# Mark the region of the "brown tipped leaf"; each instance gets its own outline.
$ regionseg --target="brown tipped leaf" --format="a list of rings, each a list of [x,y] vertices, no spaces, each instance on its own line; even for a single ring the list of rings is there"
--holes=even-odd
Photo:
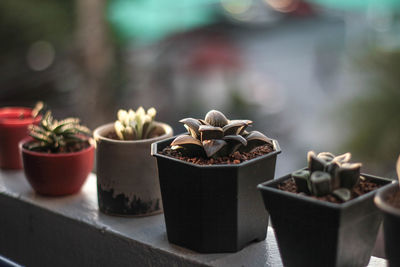
[[[211,126],[205,125],[201,125],[199,128],[200,136],[201,134],[201,139],[202,141],[206,140],[217,139],[222,139],[224,135],[223,132],[222,128],[218,127]]]
[[[205,122],[213,126],[218,127],[223,127],[228,124],[228,120],[222,112],[216,110],[212,110],[208,112],[205,117]]]
[[[265,135],[258,131],[251,131],[246,137],[247,142],[247,146],[244,149],[246,152],[251,151],[255,148],[259,146],[261,146],[267,144],[273,145],[272,140],[265,136]]]
[[[202,125],[200,121],[196,119],[190,118],[186,118],[179,121],[179,122],[183,123],[185,127],[189,132],[192,137],[197,138],[199,135],[200,137],[199,128]]]
[[[325,171],[326,163],[323,159],[318,158],[314,151],[310,151],[307,153],[308,169],[311,171],[309,172],[320,171]]]
[[[332,161],[335,157],[336,156],[329,152],[322,152],[318,154],[317,157],[318,158],[319,158],[327,162],[328,162]]]
[[[189,135],[179,135],[181,136],[177,136],[173,141],[172,140],[171,147],[175,146],[188,147],[195,146],[200,147],[202,146],[201,142],[197,139],[196,139]]]
[[[238,135],[242,133],[247,127],[247,126],[251,124],[251,121],[245,120],[233,120],[235,121],[230,121],[229,124],[228,124],[223,127],[224,135]]]
[[[346,153],[335,157],[333,160],[334,161],[339,162],[337,163],[341,164],[349,162],[350,158],[351,160],[351,153]]]
[[[203,147],[206,154],[209,158],[218,155],[216,154],[228,144],[223,140],[206,140],[204,141],[203,142]]]
[[[228,142],[237,143],[243,144],[241,145],[245,146],[247,145],[247,140],[243,137],[240,135],[228,135],[223,137],[223,141],[224,140]]]

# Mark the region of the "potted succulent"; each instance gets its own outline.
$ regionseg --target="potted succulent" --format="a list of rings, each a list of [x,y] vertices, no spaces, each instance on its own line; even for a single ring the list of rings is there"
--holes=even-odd
[[[181,121],[187,129],[188,133],[152,144],[152,153],[157,159],[168,241],[202,253],[229,252],[238,251],[251,242],[265,239],[268,222],[266,213],[256,187],[262,181],[273,179],[277,154],[281,152],[277,141],[270,139],[258,131],[249,132],[245,129],[253,123],[249,120],[228,120],[223,113],[211,109],[203,119],[186,118]]]
[[[7,169],[22,169],[22,164],[18,146],[20,141],[28,136],[28,126],[32,124],[38,124],[41,118],[39,112],[43,105],[40,101],[34,109],[22,107],[8,107],[0,108],[0,168]]]
[[[400,255],[398,250],[398,246],[400,242],[400,195],[399,182],[393,182],[390,186],[380,189],[376,195],[374,200],[377,207],[382,211],[384,219],[383,218],[384,240],[384,245],[386,257],[388,260],[389,266],[400,266]],[[398,177],[400,180],[400,156],[397,161],[397,165],[396,168]]]
[[[140,106],[136,111],[132,110],[127,111],[123,110],[118,110],[118,120],[114,123],[106,124],[97,128],[94,132],[94,136],[97,146],[97,176],[98,202],[100,210],[106,214],[124,216],[142,216],[156,214],[162,212],[162,207],[161,196],[157,174],[156,162],[151,156],[150,151],[152,142],[162,140],[172,136],[172,128],[167,124],[155,121],[156,109],[150,108],[147,112]]]
[[[20,146],[25,174],[28,181],[35,191],[40,194],[52,196],[59,196],[73,194],[79,191],[93,167],[94,157],[94,146],[91,141],[91,133],[89,129],[79,124],[79,119],[75,118],[67,118],[63,120],[55,120],[52,116],[51,111],[47,111],[41,120],[39,125],[33,125],[29,126],[29,132],[30,138],[25,139],[20,142]]]
[[[376,189],[390,183],[390,179],[381,178],[360,173],[361,163],[348,163],[351,157],[350,153],[337,156],[327,152],[316,154],[310,150],[308,154],[308,167],[294,172],[278,179],[259,185],[267,211],[269,212],[284,266],[366,266],[369,261],[381,221],[381,215],[373,204],[373,199]]]

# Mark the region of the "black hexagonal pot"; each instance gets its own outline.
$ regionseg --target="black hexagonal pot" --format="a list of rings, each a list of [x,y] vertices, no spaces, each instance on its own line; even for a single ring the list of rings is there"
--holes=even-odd
[[[380,212],[374,205],[373,201],[375,190],[342,204],[331,203],[284,191],[277,188],[279,183],[291,178],[290,174],[275,180],[267,182],[258,186],[263,198],[265,206],[270,216],[284,266],[308,267],[319,266],[327,267],[332,266],[366,266],[369,261],[382,218]],[[392,182],[388,179],[362,174],[368,179],[380,184],[387,184]]]
[[[157,159],[158,170],[168,239],[171,243],[204,253],[235,252],[254,241],[265,240],[268,223],[268,216],[263,206],[261,197],[257,191],[257,186],[260,182],[273,179],[277,155],[281,152],[278,142],[274,140],[274,152],[259,157],[239,164],[202,166],[190,163],[160,154],[163,149],[170,144],[173,138],[152,144],[152,153]]]
[[[399,183],[397,182],[379,190],[375,197],[375,204],[383,213],[384,244],[386,257],[388,261],[390,267],[395,266],[400,266],[400,255],[399,251],[400,237],[400,209],[394,207],[390,204],[387,201],[389,197],[399,192]]]

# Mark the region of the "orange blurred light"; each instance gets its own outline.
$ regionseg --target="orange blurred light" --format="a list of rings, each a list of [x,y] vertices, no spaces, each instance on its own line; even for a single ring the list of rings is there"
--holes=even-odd
[[[269,6],[277,11],[285,13],[293,12],[294,11],[298,8],[299,4],[299,1],[297,0],[264,0]]]

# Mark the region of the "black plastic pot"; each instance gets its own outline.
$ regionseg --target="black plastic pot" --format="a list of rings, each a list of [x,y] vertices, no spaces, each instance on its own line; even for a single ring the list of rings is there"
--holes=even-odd
[[[158,152],[170,144],[173,138],[152,144],[152,153],[157,159],[162,199],[164,207],[164,213],[168,238],[169,242],[203,253],[236,252],[251,242],[265,240],[268,223],[268,216],[263,206],[261,197],[257,191],[257,184],[263,181],[273,179],[277,154],[281,152],[278,142],[274,140],[274,147],[275,151],[263,156],[239,164],[202,166],[190,163],[166,156]]]
[[[309,267],[316,266],[344,266],[348,267],[357,266],[364,266],[368,264],[382,218],[380,212],[374,205],[373,201],[375,190],[342,204],[331,203],[277,189],[279,183],[291,178],[290,174],[276,180],[264,183],[258,186],[262,194],[265,206],[269,213],[284,266],[305,266]],[[363,174],[368,179],[380,184],[389,184],[391,180]]]
[[[396,266],[400,266],[400,255],[399,251],[400,237],[400,209],[394,207],[387,202],[388,198],[399,192],[399,183],[395,182],[387,187],[380,189],[376,195],[374,200],[376,205],[383,213],[383,221],[384,237],[385,251],[386,257],[391,267]]]

